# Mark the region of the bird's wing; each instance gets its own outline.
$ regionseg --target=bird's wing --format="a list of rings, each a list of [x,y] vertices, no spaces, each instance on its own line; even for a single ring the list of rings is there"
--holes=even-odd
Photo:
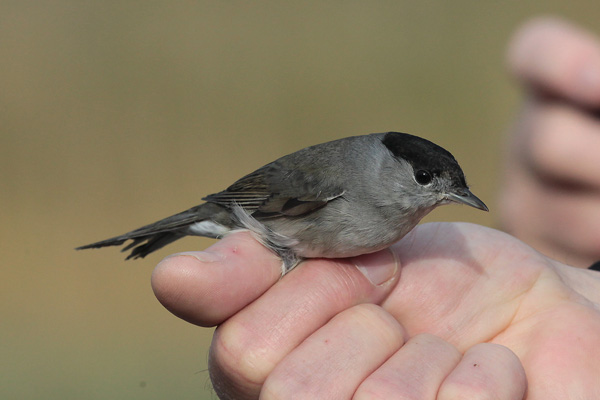
[[[270,197],[269,186],[265,180],[261,170],[258,170],[240,179],[230,186],[225,190],[218,193],[206,196],[203,200],[221,205],[230,208],[234,205],[238,205],[249,211],[255,211]]]
[[[294,216],[305,214],[323,206],[328,202],[343,195],[344,189],[328,183],[325,173],[321,170],[306,168],[287,169],[276,163],[271,163],[237,181],[224,191],[207,196],[204,200],[230,208],[237,204],[257,217],[265,217],[285,215]]]

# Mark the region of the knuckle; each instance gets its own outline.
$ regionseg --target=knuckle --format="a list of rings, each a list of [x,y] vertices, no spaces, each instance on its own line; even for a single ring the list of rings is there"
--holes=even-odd
[[[244,328],[234,323],[228,323],[219,327],[214,335],[209,356],[209,364],[212,376],[213,371],[218,375],[213,381],[218,380],[224,387],[238,388],[243,392],[258,392],[268,375],[275,365],[268,357],[269,352],[265,350],[265,346],[261,346],[259,341],[253,336],[248,335]]]
[[[391,344],[389,345],[396,346],[399,340],[402,340],[403,334],[403,330],[400,324],[387,312],[381,307],[373,304],[366,303],[355,306],[347,310],[342,314],[343,318],[349,319],[353,326],[362,327],[369,332],[369,334],[377,338],[379,342]]]

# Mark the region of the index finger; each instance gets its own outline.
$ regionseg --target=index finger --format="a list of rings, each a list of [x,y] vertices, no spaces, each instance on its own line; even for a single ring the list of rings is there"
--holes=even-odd
[[[535,89],[554,94],[585,106],[595,108],[600,107],[600,42],[597,37],[560,19],[547,17],[532,20],[519,30],[511,42],[508,53],[508,62],[510,71],[528,85]]]

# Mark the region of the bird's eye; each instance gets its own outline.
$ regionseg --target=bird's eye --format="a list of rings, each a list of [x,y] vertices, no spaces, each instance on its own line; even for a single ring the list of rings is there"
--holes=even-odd
[[[415,174],[415,179],[417,183],[421,185],[426,185],[432,182],[432,176],[430,172],[425,170],[417,170]]]

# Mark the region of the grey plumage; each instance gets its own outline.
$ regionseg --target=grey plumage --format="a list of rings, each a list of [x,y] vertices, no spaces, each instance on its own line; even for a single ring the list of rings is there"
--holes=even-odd
[[[219,238],[234,230],[248,229],[266,246],[281,256],[284,264],[282,273],[290,272],[303,258],[320,257],[348,257],[376,251],[386,247],[403,237],[428,213],[437,206],[451,202],[459,202],[487,211],[486,205],[469,191],[461,168],[449,152],[427,140],[403,133],[389,132],[346,138],[309,147],[283,157],[245,176],[221,192],[204,197],[205,203],[125,234],[77,248],[82,249],[121,245],[130,239],[134,241],[122,250],[133,249],[127,259],[142,257],[186,235],[196,235]]]

